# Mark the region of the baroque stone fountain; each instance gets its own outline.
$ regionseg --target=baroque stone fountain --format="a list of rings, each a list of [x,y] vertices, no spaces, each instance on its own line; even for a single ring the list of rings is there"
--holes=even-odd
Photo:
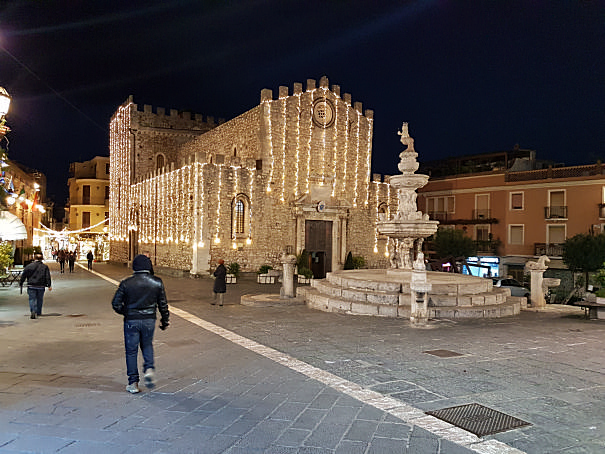
[[[409,135],[407,123],[403,123],[402,128],[398,133],[406,149],[400,153],[398,168],[402,174],[390,177],[390,185],[397,190],[398,200],[397,211],[391,219],[381,218],[377,223],[378,232],[390,238],[390,269],[381,269],[338,270],[327,273],[326,279],[311,280],[311,287],[297,287],[296,292],[308,307],[328,312],[359,315],[405,318],[409,319],[412,326],[424,326],[430,319],[495,318],[519,314],[521,307],[527,305],[525,298],[511,297],[509,289],[493,287],[492,280],[478,277],[459,274],[427,271],[422,250],[424,239],[437,231],[438,221],[432,220],[417,209],[417,190],[427,184],[429,176],[415,173],[419,166],[413,140]]]
[[[418,169],[417,154],[414,149],[414,139],[410,137],[408,130],[408,123],[403,122],[402,129],[398,133],[401,137],[401,143],[406,145],[406,149],[399,154],[400,160],[398,168],[402,174],[390,177],[390,185],[397,190],[398,200],[398,208],[394,217],[390,220],[382,219],[376,224],[379,233],[387,236],[392,240],[390,254],[391,268],[407,270],[413,270],[414,262],[418,260],[422,261],[422,269],[424,269],[424,257],[422,251],[423,240],[437,231],[439,221],[429,220],[429,216],[417,210],[417,189],[424,187],[428,183],[429,176],[415,173]]]

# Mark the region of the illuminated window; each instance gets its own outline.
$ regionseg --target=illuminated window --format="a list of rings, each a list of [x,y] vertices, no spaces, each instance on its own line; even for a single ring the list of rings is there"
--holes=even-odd
[[[242,238],[247,236],[246,232],[246,228],[248,224],[249,208],[249,198],[244,194],[239,194],[234,199],[232,205],[232,234],[233,238]]]

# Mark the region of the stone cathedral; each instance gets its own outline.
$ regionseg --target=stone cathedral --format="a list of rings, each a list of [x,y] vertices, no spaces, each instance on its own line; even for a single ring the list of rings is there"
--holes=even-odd
[[[295,82],[292,87],[281,86],[276,97],[270,89],[262,89],[259,105],[229,121],[215,122],[214,118],[144,105],[142,111],[131,97],[117,109],[110,122],[110,261],[128,263],[138,253],[148,254],[156,266],[188,271],[192,274],[206,274],[221,257],[228,263],[237,262],[243,271],[257,271],[261,264],[281,268],[280,258],[285,250],[298,255],[304,248],[310,253],[313,275],[320,279],[328,272],[342,268],[348,253],[364,257],[367,267],[388,267],[388,239],[377,234],[376,221],[397,206],[397,195],[379,175],[371,175],[373,110],[362,110],[362,102],[352,102],[350,93],[341,94],[339,85],[331,85],[324,76],[318,83],[310,78],[305,85]]]

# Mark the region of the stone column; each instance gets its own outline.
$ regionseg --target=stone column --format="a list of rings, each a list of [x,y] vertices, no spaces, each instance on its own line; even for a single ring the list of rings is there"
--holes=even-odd
[[[546,308],[546,302],[544,297],[543,286],[543,275],[546,268],[542,269],[531,269],[530,273],[531,277],[531,302],[532,308]]]
[[[281,257],[281,260],[283,267],[282,286],[280,290],[280,298],[291,298],[295,297],[294,286],[294,272],[297,259],[295,255],[283,253]]]

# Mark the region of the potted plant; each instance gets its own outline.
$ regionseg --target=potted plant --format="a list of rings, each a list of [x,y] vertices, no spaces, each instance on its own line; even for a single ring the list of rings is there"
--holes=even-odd
[[[298,269],[298,283],[301,284],[309,284],[312,278],[313,278],[313,274],[311,270],[307,267],[302,267]]]
[[[237,283],[237,279],[239,276],[240,270],[240,266],[237,262],[233,262],[233,263],[228,264],[226,268],[227,268],[226,283],[229,284],[233,284]]]
[[[7,270],[13,263],[13,251],[12,245],[8,242],[2,242],[0,245],[0,274],[3,276],[7,275]]]
[[[273,267],[269,265],[263,265],[259,268],[257,282],[263,284],[273,284],[275,281],[275,276],[273,276],[269,274],[269,270],[273,270]]]

